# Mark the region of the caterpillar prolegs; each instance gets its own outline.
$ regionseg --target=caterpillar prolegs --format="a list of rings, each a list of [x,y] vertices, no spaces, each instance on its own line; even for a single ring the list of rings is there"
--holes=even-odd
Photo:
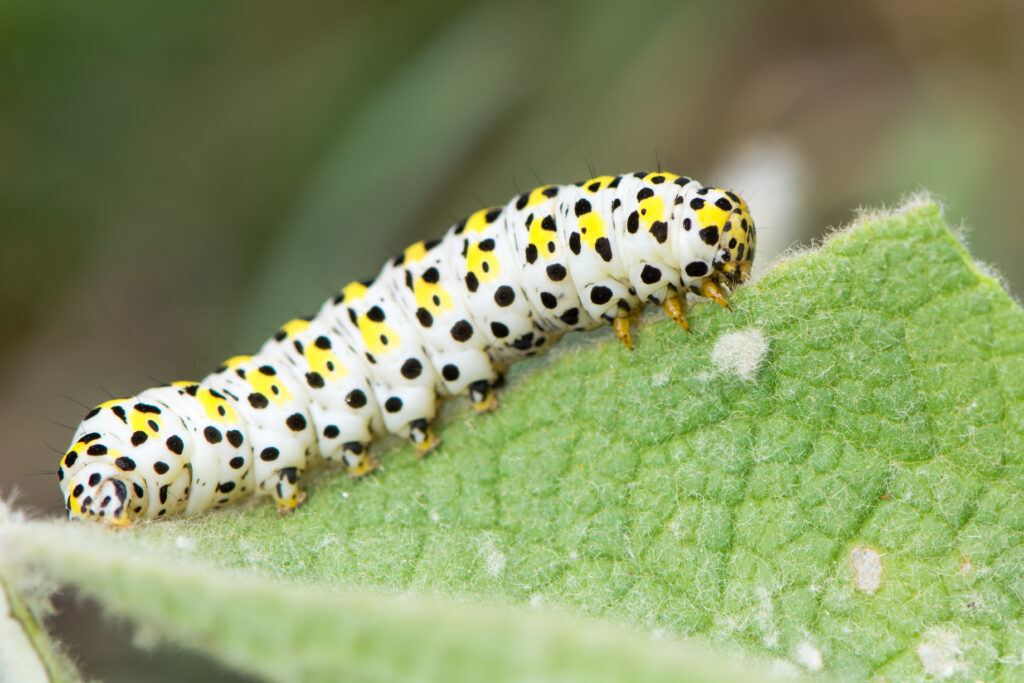
[[[304,500],[298,479],[320,461],[344,461],[353,477],[363,476],[378,467],[367,448],[386,432],[407,435],[422,455],[439,442],[430,429],[438,399],[468,392],[473,406],[482,411],[495,406],[494,391],[509,363],[544,352],[566,332],[588,330],[610,322],[621,340],[631,348],[630,319],[648,303],[662,306],[684,329],[687,292],[727,305],[725,293],[748,277],[755,250],[755,228],[746,204],[735,194],[668,173],[603,176],[571,185],[539,187],[515,197],[504,206],[481,210],[451,227],[441,239],[415,243],[385,265],[375,279],[348,284],[312,317],[287,322],[255,355],[232,358],[200,382],[180,382],[145,390],[135,397],[105,402],[86,415],[57,471],[69,516],[125,527],[134,520],[203,512],[258,493],[272,496],[280,512],[292,510]]]

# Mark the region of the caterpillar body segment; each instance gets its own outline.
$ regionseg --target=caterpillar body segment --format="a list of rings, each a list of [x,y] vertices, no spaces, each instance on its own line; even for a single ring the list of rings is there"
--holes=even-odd
[[[542,186],[513,198],[504,206],[481,210],[450,227],[441,239],[416,243],[385,264],[373,280],[349,283],[313,317],[288,321],[255,355],[232,358],[199,382],[178,382],[100,405],[85,417],[57,471],[69,516],[125,527],[136,520],[205,512],[256,494],[273,497],[280,512],[292,511],[305,497],[299,485],[303,473],[325,461],[344,463],[353,477],[364,476],[379,466],[368,450],[373,441],[390,432],[407,436],[422,454],[439,443],[431,428],[438,400],[467,392],[477,411],[495,407],[495,391],[510,363],[545,352],[566,333],[612,324],[621,340],[632,349],[630,321],[647,304],[660,305],[685,330],[688,292],[728,306],[725,293],[748,277],[755,250],[755,229],[746,204],[735,193],[703,186],[689,178],[660,172],[598,177],[570,186]]]

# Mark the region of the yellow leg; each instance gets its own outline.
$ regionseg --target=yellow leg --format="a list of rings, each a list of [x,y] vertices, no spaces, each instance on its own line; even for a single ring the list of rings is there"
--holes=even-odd
[[[663,303],[663,307],[666,312],[680,327],[689,332],[690,328],[685,316],[686,308],[686,303],[683,296],[668,297]]]
[[[351,478],[356,479],[363,477],[373,472],[379,468],[379,461],[367,455],[361,458],[357,464],[348,468],[348,473]]]
[[[440,444],[440,440],[433,432],[432,428],[425,419],[419,419],[414,421],[410,425],[410,440],[417,452],[417,457],[421,458]]]
[[[495,409],[498,404],[497,399],[490,382],[487,380],[480,380],[471,384],[469,393],[472,404],[477,413],[486,412]]]
[[[614,318],[613,327],[615,332],[618,337],[627,348],[631,350],[634,348],[631,337],[630,330],[631,315],[619,317]]]
[[[727,309],[731,309],[730,305],[721,291],[713,281],[707,280],[701,287],[701,294],[705,297],[709,298]]]

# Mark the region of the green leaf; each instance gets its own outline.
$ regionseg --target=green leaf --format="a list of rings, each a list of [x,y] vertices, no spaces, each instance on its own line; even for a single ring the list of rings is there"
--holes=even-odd
[[[275,679],[289,678],[309,659],[304,674],[394,680],[427,665],[427,677],[478,678],[482,661],[510,677],[625,679],[632,666],[647,666],[637,678],[671,677],[673,657],[687,658],[672,642],[655,647],[658,656],[629,658],[651,646],[641,634],[698,637],[716,648],[849,678],[985,680],[1016,677],[1023,670],[1024,504],[1017,492],[1024,464],[1024,313],[997,282],[973,263],[932,204],[919,202],[895,213],[864,218],[817,250],[792,258],[732,297],[732,312],[704,304],[691,310],[692,336],[666,321],[639,329],[632,354],[604,331],[517,372],[496,413],[472,416],[459,401],[447,409],[440,450],[420,462],[402,445],[384,454],[385,471],[361,483],[337,475],[314,481],[308,502],[292,517],[279,518],[268,503],[203,519],[154,523],[127,534],[41,523],[9,526],[0,537],[21,558],[166,637]],[[459,614],[433,601],[450,600],[551,607],[586,620],[577,628],[560,619],[478,608]],[[628,625],[627,647],[593,647],[591,619]],[[529,645],[531,632],[550,633],[567,657],[556,666],[549,651]],[[463,652],[424,664],[430,633],[439,636],[442,652]],[[413,595],[409,614],[397,606],[395,595]],[[331,658],[313,652],[326,643],[334,643]]]

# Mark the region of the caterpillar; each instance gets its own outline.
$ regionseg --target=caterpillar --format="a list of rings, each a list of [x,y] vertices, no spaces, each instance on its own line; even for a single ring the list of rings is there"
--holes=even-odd
[[[90,411],[78,427],[57,471],[68,516],[119,526],[177,514],[195,515],[258,494],[272,497],[281,513],[292,511],[306,498],[298,482],[310,467],[327,462],[343,462],[352,477],[364,477],[379,466],[369,452],[370,443],[388,433],[405,435],[421,456],[440,443],[431,427],[438,400],[466,392],[478,412],[496,407],[495,391],[510,363],[545,352],[566,333],[611,324],[620,340],[631,349],[630,321],[648,304],[659,305],[686,330],[687,293],[727,306],[726,293],[749,277],[757,239],[748,206],[736,194],[665,172],[598,177],[571,185],[546,185],[512,198],[506,205],[480,210],[450,227],[441,239],[417,242],[385,264],[375,279],[348,284],[313,316],[288,321],[254,355],[233,357],[200,382],[178,382],[145,390],[134,397],[108,401]]]

